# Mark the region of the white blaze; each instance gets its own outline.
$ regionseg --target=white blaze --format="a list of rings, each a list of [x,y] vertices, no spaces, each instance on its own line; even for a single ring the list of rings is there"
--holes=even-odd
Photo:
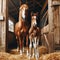
[[[22,16],[25,20],[25,7],[22,11]]]
[[[32,26],[35,25],[37,25],[36,18],[36,16],[32,16]]]

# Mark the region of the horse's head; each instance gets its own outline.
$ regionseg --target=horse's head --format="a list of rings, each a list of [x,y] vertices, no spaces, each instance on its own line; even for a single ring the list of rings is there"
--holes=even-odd
[[[21,18],[19,20],[23,19],[21,20],[23,20],[27,19],[28,13],[28,5],[26,4],[22,4],[24,5],[21,5],[20,9],[19,13],[20,11],[19,15],[20,13],[19,17]]]

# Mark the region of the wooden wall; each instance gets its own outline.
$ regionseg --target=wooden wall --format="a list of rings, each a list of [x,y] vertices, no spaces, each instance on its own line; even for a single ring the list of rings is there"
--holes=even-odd
[[[50,31],[49,29],[49,34],[51,34],[53,38],[52,39],[48,39],[50,40],[52,45],[51,48],[52,50],[50,51],[54,50],[55,52],[56,47],[58,49],[59,47],[60,49],[60,47],[57,46],[60,46],[60,26],[59,28],[60,24],[60,14],[59,16],[60,12],[60,9],[59,11],[60,5],[60,0],[48,0],[48,3],[49,7],[48,5],[49,9],[48,7],[49,20],[49,25]],[[50,38],[51,38],[51,37],[50,36]]]
[[[55,44],[54,49],[59,49],[60,47],[59,48],[60,44],[60,0],[53,0],[53,18],[54,30],[54,46]]]
[[[60,0],[48,0],[48,16],[49,28],[46,26],[41,29],[41,32],[45,34],[48,42],[49,48],[49,52],[57,51],[55,50],[60,48],[59,45],[60,47]],[[46,43],[47,43],[45,38],[43,34],[41,37],[41,39],[44,41],[42,41],[44,46],[45,45],[48,47]],[[47,32],[48,32],[48,33],[47,34]]]

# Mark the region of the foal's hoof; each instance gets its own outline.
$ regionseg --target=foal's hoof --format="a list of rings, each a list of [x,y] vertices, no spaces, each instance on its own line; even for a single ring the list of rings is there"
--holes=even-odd
[[[22,55],[22,53],[19,54]]]
[[[27,52],[27,56],[29,56],[28,50]]]
[[[24,47],[23,49],[23,54],[24,52]]]
[[[35,54],[33,52],[32,58],[36,57],[35,56]]]
[[[20,55],[22,55],[22,50],[20,50]]]

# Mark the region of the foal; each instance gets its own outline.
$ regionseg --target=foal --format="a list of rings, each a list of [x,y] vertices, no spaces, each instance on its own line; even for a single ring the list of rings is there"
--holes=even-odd
[[[39,37],[40,31],[39,27],[37,27],[36,16],[32,16],[31,25],[31,27],[29,31],[30,44],[30,56],[32,56],[34,57],[35,55],[35,58],[38,53],[38,48],[37,50],[38,46],[39,40],[40,35]],[[33,55],[32,54],[32,41],[33,43],[33,49],[34,47],[33,51]]]

